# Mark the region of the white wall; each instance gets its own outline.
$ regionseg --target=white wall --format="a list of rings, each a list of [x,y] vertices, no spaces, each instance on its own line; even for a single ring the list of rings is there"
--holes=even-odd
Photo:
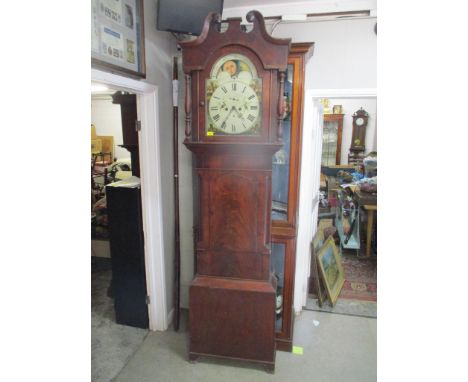
[[[123,144],[122,130],[121,113],[120,105],[112,103],[112,98],[109,96],[99,96],[99,98],[92,97],[91,104],[91,123],[95,125],[97,135],[110,136],[114,136],[114,158],[121,159],[126,158],[130,158],[130,153],[125,149],[118,146]]]
[[[314,52],[306,68],[306,89],[342,89],[365,88],[377,88],[377,37],[374,31],[374,26],[376,22],[376,17],[367,19],[357,19],[300,23],[279,24],[273,31],[273,37],[291,37],[294,42],[315,42]]]

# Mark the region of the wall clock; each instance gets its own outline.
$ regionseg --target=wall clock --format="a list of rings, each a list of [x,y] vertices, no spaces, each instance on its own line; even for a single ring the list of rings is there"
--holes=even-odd
[[[366,111],[361,108],[353,114],[353,125],[352,138],[350,150],[355,152],[358,151],[365,151],[365,141],[366,129],[368,122],[369,115]]]
[[[276,39],[267,34],[262,14],[251,10],[246,19],[254,25],[250,32],[241,31],[241,18],[227,19],[227,30],[221,33],[219,29],[220,16],[212,13],[207,16],[201,35],[195,40],[180,42],[185,78],[185,146],[195,154],[195,165],[198,177],[196,186],[197,196],[198,236],[196,240],[196,274],[190,286],[189,320],[190,324],[189,359],[194,361],[203,356],[249,361],[263,364],[268,371],[273,371],[275,364],[275,319],[277,307],[277,282],[271,271],[271,181],[273,156],[283,145],[282,120],[284,116],[284,84],[291,39]]]

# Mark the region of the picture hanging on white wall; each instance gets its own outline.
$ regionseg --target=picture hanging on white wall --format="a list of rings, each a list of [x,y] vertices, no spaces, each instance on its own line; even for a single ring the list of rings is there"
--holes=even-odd
[[[146,78],[145,56],[144,45],[143,0],[92,0],[91,3],[91,49],[92,67],[132,77]]]

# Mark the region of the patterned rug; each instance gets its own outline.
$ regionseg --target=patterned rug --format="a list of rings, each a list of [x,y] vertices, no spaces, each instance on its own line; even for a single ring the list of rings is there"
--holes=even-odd
[[[341,299],[347,299],[377,302],[377,261],[375,257],[371,257],[370,259],[365,258],[343,253],[342,258],[342,263],[345,275],[345,281],[339,297]]]

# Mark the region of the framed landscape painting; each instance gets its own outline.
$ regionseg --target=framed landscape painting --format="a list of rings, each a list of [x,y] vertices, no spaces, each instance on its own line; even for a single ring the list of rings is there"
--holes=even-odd
[[[333,237],[330,236],[326,241],[317,254],[317,259],[319,271],[325,286],[325,289],[332,306],[334,306],[337,300],[343,286],[345,278],[340,256],[334,242]]]

